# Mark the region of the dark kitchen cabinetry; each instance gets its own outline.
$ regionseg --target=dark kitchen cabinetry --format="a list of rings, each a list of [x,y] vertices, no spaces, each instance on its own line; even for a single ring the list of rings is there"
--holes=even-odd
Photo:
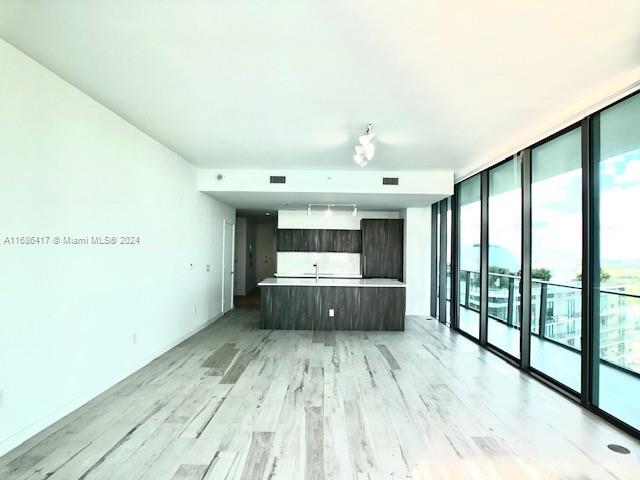
[[[400,219],[361,219],[362,253],[361,259],[364,278],[391,278],[403,281],[403,256],[404,234],[404,220]]]
[[[277,235],[277,250],[281,252],[328,252],[361,253],[361,238],[360,231],[356,230],[332,230],[310,229],[279,229]]]
[[[320,247],[319,251],[324,252],[355,253],[361,253],[361,233],[357,230],[320,230]]]
[[[284,252],[293,251],[293,242],[292,238],[294,230],[288,229],[278,229],[277,232],[276,244],[277,246],[277,251],[282,251]]]
[[[311,252],[315,252],[319,251],[320,241],[320,236],[318,230],[313,230],[304,229],[300,230],[295,230],[293,235],[293,239],[294,245],[300,245],[300,251]]]
[[[292,285],[288,286],[261,286],[261,329],[309,330],[355,330],[400,331],[404,330],[404,323],[406,296],[405,288],[399,287],[298,286]],[[334,316],[329,315],[330,308],[334,310]]]
[[[320,240],[319,239],[319,230],[297,229],[278,229],[277,234],[277,250],[283,252],[299,251],[302,252],[315,252],[319,251]]]

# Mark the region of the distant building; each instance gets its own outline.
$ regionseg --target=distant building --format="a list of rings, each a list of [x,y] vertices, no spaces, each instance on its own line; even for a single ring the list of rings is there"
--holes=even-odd
[[[615,365],[634,371],[640,370],[640,300],[615,293],[625,291],[623,286],[607,286],[608,292],[602,292],[600,296],[600,358]],[[575,350],[581,349],[582,319],[582,310],[581,287],[579,283],[561,286],[533,279],[532,285],[532,332],[539,336],[542,323],[542,338],[559,343]],[[519,312],[520,306],[519,277],[490,273],[488,312],[490,317],[518,329],[521,325]],[[480,297],[479,274],[474,272],[461,271],[460,299],[461,305],[477,312],[480,308]]]

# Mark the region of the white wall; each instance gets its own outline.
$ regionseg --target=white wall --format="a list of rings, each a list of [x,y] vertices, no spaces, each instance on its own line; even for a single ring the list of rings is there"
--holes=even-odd
[[[222,218],[235,219],[235,210],[197,191],[195,169],[184,160],[4,42],[0,41],[0,250],[0,388],[4,400],[0,408],[0,455],[119,381],[200,328],[221,312],[221,268]],[[82,237],[96,235],[132,235],[140,238],[140,245],[5,245],[6,236],[66,236]]]
[[[419,208],[407,208],[402,215],[405,220],[405,247],[404,251],[405,259],[406,307],[406,315],[417,315],[424,316],[428,315],[430,300],[430,291],[431,217],[431,207]]]
[[[247,219],[242,217],[236,217],[235,237],[234,280],[234,295],[246,296],[246,279],[247,257]]]
[[[283,229],[326,229],[349,230],[360,230],[360,222],[362,218],[379,218],[383,219],[387,218],[394,219],[400,218],[399,211],[357,211],[356,217],[352,215],[352,210],[346,211],[334,209],[330,216],[325,215],[326,209],[319,207],[314,207],[311,215],[307,215],[307,210],[278,210],[278,228]]]

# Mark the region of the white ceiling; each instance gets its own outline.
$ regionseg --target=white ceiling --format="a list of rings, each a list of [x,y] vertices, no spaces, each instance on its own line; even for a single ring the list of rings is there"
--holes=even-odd
[[[0,4],[0,36],[199,167],[355,168],[351,160],[353,144],[371,119],[381,140],[371,169],[454,168],[459,175],[473,163],[500,155],[531,132],[543,129],[572,108],[635,73],[640,65],[640,0],[589,2],[582,0],[395,0],[252,1],[178,0],[45,0],[37,1],[3,0]]]

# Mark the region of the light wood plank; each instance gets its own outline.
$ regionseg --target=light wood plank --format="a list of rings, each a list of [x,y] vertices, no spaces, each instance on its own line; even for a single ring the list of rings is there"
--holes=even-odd
[[[254,478],[258,480],[321,479],[545,479],[568,478],[638,479],[640,443],[506,364],[502,360],[436,322],[408,316],[405,332],[328,332],[259,330],[259,310],[237,310],[157,359],[0,459],[1,480],[191,479],[200,480]],[[631,455],[614,454],[605,445],[616,442],[631,449]]]

